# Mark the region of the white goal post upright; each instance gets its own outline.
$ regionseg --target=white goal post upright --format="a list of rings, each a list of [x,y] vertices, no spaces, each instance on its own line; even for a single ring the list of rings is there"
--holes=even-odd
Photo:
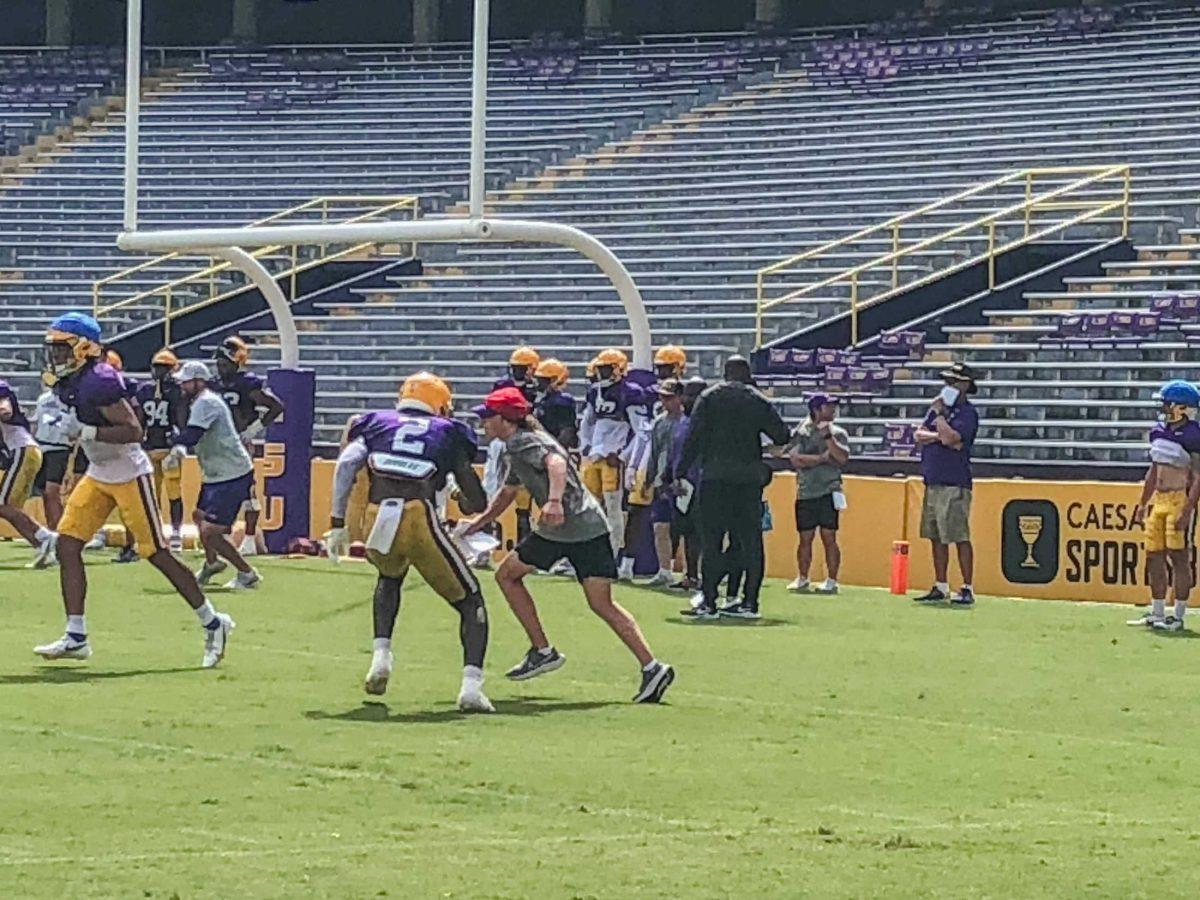
[[[277,244],[380,243],[494,241],[554,244],[574,249],[594,262],[614,284],[629,320],[633,367],[649,369],[652,361],[651,332],[642,297],[628,270],[610,249],[589,234],[566,224],[506,218],[487,218],[484,214],[489,0],[475,0],[475,28],[473,38],[472,105],[468,216],[406,222],[142,231],[137,228],[138,158],[142,16],[142,0],[128,0],[127,99],[125,114],[125,210],[123,231],[117,236],[117,245],[125,251],[147,253],[206,251],[227,259],[247,276],[263,294],[275,318],[281,342],[281,368],[300,368],[298,339],[292,313],[283,292],[265,267],[243,249]]]

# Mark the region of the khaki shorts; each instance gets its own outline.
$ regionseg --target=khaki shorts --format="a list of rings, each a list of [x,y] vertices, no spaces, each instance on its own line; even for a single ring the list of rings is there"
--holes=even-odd
[[[970,541],[970,511],[972,495],[971,489],[953,486],[931,485],[925,487],[920,528],[920,537],[942,544],[964,543]]]

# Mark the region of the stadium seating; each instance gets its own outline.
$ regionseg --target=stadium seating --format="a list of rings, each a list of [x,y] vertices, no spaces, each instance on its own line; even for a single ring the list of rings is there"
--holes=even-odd
[[[728,46],[724,39],[680,38],[588,47],[530,64],[522,48],[498,50],[490,104],[489,213],[568,222],[599,236],[626,262],[644,291],[657,341],[682,341],[708,374],[723,355],[754,345],[755,273],[784,256],[1022,166],[1131,163],[1135,175],[1134,236],[1146,248],[1184,247],[1180,229],[1195,223],[1194,123],[1200,108],[1200,12],[1192,5],[1138,4],[1104,27],[1064,25],[1044,15],[873,33],[871,48],[971,46],[970,65],[905,67],[869,86],[820,78],[819,45],[808,36]],[[301,50],[223,51],[178,74],[152,96],[144,124],[145,225],[243,222],[321,193],[418,193],[429,215],[461,214],[467,154],[467,50],[356,49],[339,55]],[[302,356],[319,372],[319,439],[334,440],[348,412],[391,400],[397,371],[425,365],[450,375],[465,406],[497,376],[510,346],[525,341],[563,357],[577,373],[599,346],[629,341],[616,294],[590,263],[561,248],[482,245],[422,247],[425,272],[326,300],[302,322]],[[110,249],[120,207],[119,114],[57,151],[0,198],[0,232],[19,241],[17,262],[26,277],[0,287],[4,317],[0,356],[19,356],[29,322],[9,317],[43,310],[52,255],[56,303],[85,302],[91,278],[128,261]],[[927,361],[896,369],[887,394],[845,411],[859,446],[879,448],[885,422],[913,415],[938,357],[960,350],[992,375],[984,330],[929,341]],[[1024,381],[1049,354],[1099,352],[1055,349],[1027,326],[996,318],[1008,338],[1029,337],[994,357],[1013,364],[1013,381]],[[1055,422],[1088,418],[1086,401],[1051,385],[1043,449],[1073,459]],[[793,331],[826,308],[815,304],[768,315],[767,338]],[[1029,454],[1028,441],[997,430],[981,442],[982,453]],[[270,333],[260,333],[254,356],[266,364],[276,356]],[[1160,333],[1146,340],[1167,355],[1175,341]],[[980,401],[1003,400],[999,376]],[[930,261],[915,260],[902,277],[923,275]],[[798,398],[782,398],[790,417],[799,417]],[[832,31],[820,41],[855,40]]]

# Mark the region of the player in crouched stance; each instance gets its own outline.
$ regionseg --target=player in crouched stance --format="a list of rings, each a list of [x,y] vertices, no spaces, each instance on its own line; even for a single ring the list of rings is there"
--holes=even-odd
[[[1151,611],[1128,625],[1143,625],[1166,631],[1182,631],[1193,578],[1190,555],[1190,535],[1200,493],[1200,425],[1187,412],[1200,406],[1200,390],[1185,381],[1173,381],[1163,386],[1160,394],[1163,406],[1162,420],[1153,427],[1150,434],[1150,467],[1145,478],[1138,509],[1143,523],[1148,575],[1151,591]],[[1168,556],[1173,579],[1174,599],[1173,615],[1166,615],[1165,606],[1168,583]]]
[[[349,535],[344,518],[358,472],[366,466],[369,482],[367,558],[379,573],[374,594],[374,653],[364,686],[367,694],[384,694],[393,668],[391,642],[400,605],[402,585],[410,567],[415,567],[429,585],[459,613],[464,665],[458,708],[466,712],[491,712],[495,710],[483,691],[483,667],[490,629],[479,582],[438,518],[434,498],[452,473],[459,489],[459,505],[467,514],[480,512],[486,504],[485,493],[473,467],[477,444],[474,431],[451,417],[452,395],[447,383],[426,371],[410,376],[402,385],[397,409],[367,413],[357,418],[349,428],[347,445],[340,454],[335,471],[330,531],[326,536],[328,552],[334,562],[349,552]]]
[[[464,529],[466,535],[484,530],[512,503],[520,486],[527,488],[542,513],[530,533],[502,563],[495,577],[506,599],[532,644],[524,660],[506,673],[511,680],[525,680],[560,668],[566,660],[548,641],[524,578],[537,569],[547,571],[563,558],[570,561],[591,609],[619,636],[641,664],[641,686],[633,698],[635,702],[658,702],[675,678],[674,669],[653,656],[634,618],[612,599],[612,584],[617,574],[609,537],[609,525],[597,500],[581,484],[579,473],[563,448],[531,417],[531,405],[519,391],[510,388],[493,391],[476,411],[488,437],[505,443],[501,464],[505,487],[493,498],[487,509]]]
[[[63,599],[67,620],[64,636],[33,651],[46,659],[87,659],[91,654],[85,618],[87,584],[82,552],[85,544],[116,508],[135,538],[138,552],[157,568],[195,611],[205,634],[202,666],[213,667],[223,658],[234,621],[227,615],[216,612],[203,594],[191,572],[169,551],[153,488],[152,465],[141,445],[142,427],[126,396],[127,390],[119,372],[101,360],[100,327],[92,316],[69,312],[54,319],[45,339],[47,378],[64,404],[73,410],[80,427],[78,444],[89,460],[88,469],[69,496],[59,527],[58,552]]]
[[[205,555],[205,562],[197,575],[197,583],[204,586],[230,562],[238,574],[224,587],[234,590],[255,589],[262,581],[258,572],[250,566],[227,538],[240,510],[251,498],[254,476],[253,462],[236,429],[231,411],[223,399],[208,387],[212,375],[203,362],[191,361],[183,364],[178,376],[179,389],[188,407],[186,426],[176,435],[174,445],[161,464],[165,473],[176,473],[189,449],[194,449],[202,473],[202,485],[194,516]]]

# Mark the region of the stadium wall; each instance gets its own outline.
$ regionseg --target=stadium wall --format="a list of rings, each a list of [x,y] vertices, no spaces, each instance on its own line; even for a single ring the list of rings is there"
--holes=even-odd
[[[972,521],[976,560],[975,588],[979,594],[1046,599],[1133,603],[1145,600],[1144,556],[1140,528],[1132,523],[1140,488],[1135,483],[989,479],[975,481]],[[845,484],[849,505],[843,516],[840,541],[843,552],[842,583],[883,587],[889,586],[893,541],[910,541],[910,588],[923,589],[934,582],[927,544],[918,537],[923,487],[919,478],[848,477]],[[794,578],[796,535],[793,522],[794,476],[786,472],[776,476],[766,493],[776,528],[766,536],[768,576]],[[319,538],[327,526],[334,462],[320,459],[312,461],[311,521],[314,538]],[[184,471],[185,502],[193,505],[200,485],[194,458],[187,459]],[[816,542],[813,578],[824,575],[820,544]],[[511,517],[501,523],[505,539],[511,539],[516,527]],[[275,526],[270,508],[264,510],[264,531]],[[0,536],[15,536],[5,522]],[[264,461],[258,460],[261,491]]]

